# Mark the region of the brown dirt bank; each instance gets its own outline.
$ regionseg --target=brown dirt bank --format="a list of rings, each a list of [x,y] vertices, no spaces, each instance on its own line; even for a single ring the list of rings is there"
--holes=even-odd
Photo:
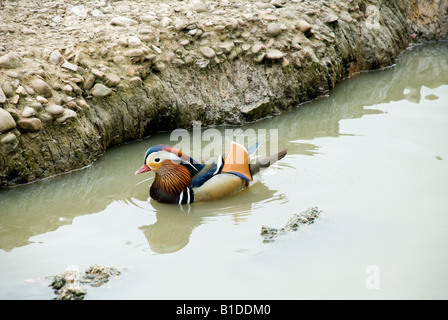
[[[414,42],[448,38],[448,0],[433,1],[425,0],[396,1],[380,0],[295,0],[249,1],[245,0],[123,1],[60,1],[2,0],[0,6],[0,187],[13,186],[85,166],[91,163],[110,146],[141,138],[153,132],[181,127],[190,128],[193,121],[201,121],[203,125],[240,124],[283,111],[327,93],[340,81],[361,71],[381,68],[393,64],[398,54]]]

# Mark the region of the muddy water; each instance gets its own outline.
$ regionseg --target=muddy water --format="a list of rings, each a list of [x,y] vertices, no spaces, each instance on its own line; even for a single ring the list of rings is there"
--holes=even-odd
[[[291,112],[240,128],[278,133],[278,148],[288,148],[288,155],[272,170],[267,172],[247,190],[229,199],[186,206],[160,205],[148,199],[148,187],[154,178],[150,172],[134,177],[134,171],[141,166],[145,149],[155,144],[170,143],[170,133],[158,134],[138,142],[120,146],[110,150],[90,167],[29,185],[0,192],[0,299],[50,299],[54,297],[47,277],[58,273],[73,265],[83,269],[94,264],[116,267],[123,273],[100,288],[87,288],[87,299],[205,299],[392,298],[448,298],[448,125],[448,43],[418,46],[404,53],[395,66],[386,70],[363,74],[343,82],[327,97],[301,106]],[[315,205],[324,212],[312,224],[282,235],[275,242],[265,243],[260,235],[261,225],[282,228],[291,216]],[[231,128],[216,128],[223,134]]]

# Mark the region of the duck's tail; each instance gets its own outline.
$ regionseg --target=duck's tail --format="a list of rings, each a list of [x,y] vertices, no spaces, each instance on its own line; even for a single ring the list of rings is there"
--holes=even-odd
[[[276,162],[283,158],[284,158],[287,153],[287,149],[285,149],[273,154],[266,156],[259,156],[252,159],[251,158],[250,165],[250,170],[253,176],[254,175],[258,173],[263,169],[267,168]]]

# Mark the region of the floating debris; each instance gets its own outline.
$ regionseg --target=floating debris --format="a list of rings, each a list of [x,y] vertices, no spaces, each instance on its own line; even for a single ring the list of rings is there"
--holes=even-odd
[[[79,277],[79,268],[75,266],[71,266],[67,267],[66,271],[53,277],[53,282],[49,285],[54,289],[57,296],[54,300],[82,300],[88,292],[81,286],[87,284],[93,287],[98,287],[108,282],[110,277],[118,277],[121,273],[114,267],[106,267],[94,265],[87,268],[83,275]]]
[[[263,238],[263,242],[267,243],[275,241],[279,236],[279,235],[286,234],[286,232],[295,231],[302,225],[308,225],[314,223],[314,220],[323,212],[316,207],[312,207],[301,213],[293,215],[286,224],[285,227],[279,229],[270,227],[262,226],[261,229],[261,235]]]

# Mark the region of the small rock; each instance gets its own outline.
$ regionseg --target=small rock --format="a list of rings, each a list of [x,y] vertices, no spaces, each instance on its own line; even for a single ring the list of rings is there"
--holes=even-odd
[[[327,16],[323,19],[325,23],[329,24],[336,23],[338,21],[339,17],[333,14],[331,14]]]
[[[298,24],[299,30],[304,33],[308,32],[312,27],[308,22],[301,20]]]
[[[137,77],[134,77],[130,79],[129,78],[129,83],[133,86],[141,86],[142,84],[142,79],[140,77],[136,76]]]
[[[350,14],[346,11],[341,11],[339,15],[340,15],[340,18],[346,22],[350,23],[351,21],[352,23],[353,19]]]
[[[71,85],[68,84],[66,85],[62,88],[62,92],[63,91],[67,94],[69,94],[73,92],[73,89]]]
[[[2,108],[0,108],[0,133],[6,132],[16,128],[16,123],[14,120],[14,119],[10,113]]]
[[[45,109],[46,112],[53,116],[57,116],[61,115],[64,111],[64,108],[62,106],[54,104],[48,105]]]
[[[14,95],[10,100],[10,102],[16,105],[18,104],[20,97],[20,95],[16,94],[18,95]]]
[[[66,122],[68,119],[75,118],[77,117],[77,113],[74,111],[70,109],[64,109],[63,115],[59,117],[59,118],[55,120],[60,123]]]
[[[98,78],[104,78],[105,75],[104,72],[101,71],[95,68],[92,68],[91,71],[94,76]]]
[[[283,58],[284,54],[280,51],[276,49],[271,49],[266,52],[266,59],[271,60],[279,60]]]
[[[180,31],[186,28],[187,26],[186,22],[185,21],[180,19],[176,19],[174,23],[174,26],[176,31]]]
[[[78,68],[78,66],[74,64],[67,61],[66,61],[60,66],[63,68],[65,68],[72,71],[76,72]]]
[[[52,92],[50,86],[44,81],[40,79],[36,78],[37,79],[33,79],[30,83],[30,86],[39,94],[43,95],[45,98],[49,98],[52,96]]]
[[[179,41],[179,45],[184,46],[186,46],[190,44],[190,41],[186,39]]]
[[[48,102],[49,101],[45,98],[41,96],[36,96],[36,98],[37,102],[42,103],[44,104]]]
[[[284,5],[282,1],[283,0],[271,0],[270,3],[272,5],[276,7],[283,7]]]
[[[242,49],[244,52],[248,51],[251,47],[251,45],[249,44],[244,44],[242,45]]]
[[[232,42],[227,42],[220,44],[219,47],[220,48],[222,49],[227,53],[231,52],[234,47],[234,43]]]
[[[139,49],[131,49],[124,52],[123,55],[127,57],[140,57],[144,55],[144,54],[143,50]]]
[[[27,93],[27,94],[32,95],[36,94],[35,93],[34,89],[30,88],[32,87],[26,86],[24,87]]]
[[[82,19],[84,19],[87,17],[88,13],[89,10],[83,5],[76,5],[78,6],[73,6],[71,10],[69,11],[73,14]]]
[[[121,81],[121,79],[118,75],[114,75],[112,74],[107,76],[108,84],[113,87],[117,86]]]
[[[91,91],[91,94],[95,97],[104,97],[110,95],[112,92],[112,90],[104,85],[97,82]]]
[[[29,28],[26,28],[26,27],[22,29],[22,33],[28,35],[35,35],[38,33],[34,30]]]
[[[0,140],[0,142],[5,144],[10,143],[16,139],[18,137],[13,133],[11,132],[7,134]]]
[[[154,70],[161,72],[165,70],[166,69],[166,65],[161,61],[157,61],[154,65],[154,67],[153,65]]]
[[[36,111],[32,108],[28,106],[26,106],[22,112],[22,114],[21,112],[22,117],[27,118],[33,117],[36,113]]]
[[[13,70],[8,70],[7,72],[6,70],[6,75],[7,75],[12,78],[16,78],[15,79],[19,78],[19,73]]]
[[[252,46],[252,53],[255,54],[256,54],[264,47],[260,44],[256,44]]]
[[[172,23],[172,19],[168,17],[163,17],[160,22],[160,26],[165,27],[165,28],[171,25]]]
[[[277,17],[273,15],[269,14],[264,14],[263,16],[262,14],[262,19],[269,21],[276,21],[277,19]]]
[[[83,85],[83,89],[86,90],[90,90],[94,84],[96,79],[94,75],[93,74],[89,74],[86,79]]]
[[[90,13],[93,17],[98,18],[104,18],[105,16],[103,12],[99,9],[93,9]]]
[[[4,93],[7,97],[11,97],[14,93],[14,90],[11,82],[7,80],[3,83],[2,88],[2,89]]]
[[[152,14],[145,14],[147,15],[143,15],[139,17],[139,20],[145,22],[149,23],[149,22],[153,21],[158,20],[157,16],[156,16]]]
[[[70,85],[72,88],[73,92],[77,95],[82,95],[83,91],[82,90],[76,83],[72,81],[71,83],[70,81]]]
[[[19,56],[16,54],[12,52],[10,52],[0,57],[0,68],[12,69],[16,68],[20,66],[22,62]]]
[[[210,59],[215,57],[216,53],[212,48],[205,46],[199,49],[200,51],[205,57]]]
[[[19,120],[18,124],[18,128],[24,131],[31,132],[35,132],[39,131],[42,127],[42,123],[40,119],[36,118],[25,118],[27,119],[23,119]]]
[[[206,4],[199,0],[192,0],[189,6],[191,10],[198,12],[196,13],[206,12],[208,9]]]
[[[138,22],[132,19],[126,17],[118,16],[120,17],[115,17],[111,20],[110,24],[112,25],[119,26],[123,26],[125,27],[133,25],[138,24]]]
[[[6,96],[1,87],[0,85],[0,104],[2,104],[6,102]]]
[[[265,58],[266,54],[267,53],[263,52],[261,53],[256,57],[254,59],[255,62],[260,63]]]
[[[142,43],[142,42],[138,36],[130,36],[128,39],[127,44],[128,42],[128,46],[133,47],[137,47],[141,45]]]
[[[15,93],[21,95],[21,96],[25,96],[27,95],[27,91],[26,90],[24,87],[19,85],[16,90]]]
[[[151,45],[152,50],[159,54],[163,53],[162,52],[162,50],[156,46],[155,45]]]
[[[54,64],[52,65],[57,65],[61,62],[62,58],[62,56],[58,50],[55,50],[50,54],[49,59],[50,63]]]
[[[274,37],[278,36],[281,32],[282,31],[280,27],[277,23],[269,23],[267,27],[267,31],[268,35]]]

